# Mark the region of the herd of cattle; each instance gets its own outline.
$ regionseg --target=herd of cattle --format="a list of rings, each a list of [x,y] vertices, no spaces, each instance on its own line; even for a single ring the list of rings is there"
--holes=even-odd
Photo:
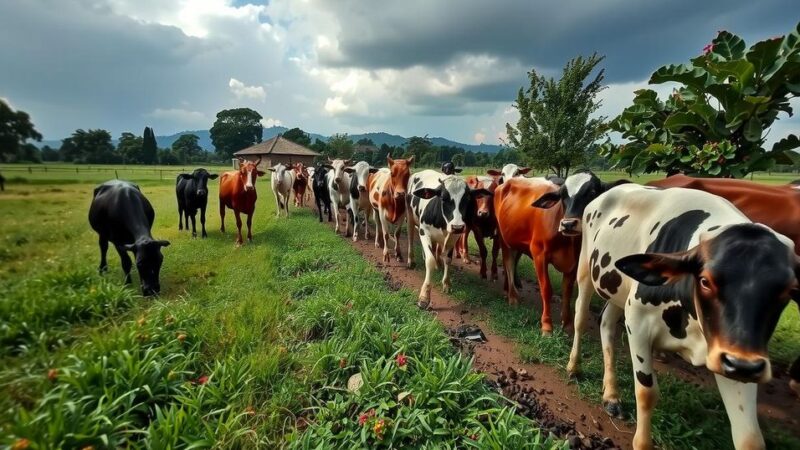
[[[511,164],[482,176],[461,177],[453,163],[444,164],[441,171],[427,170],[412,172],[414,159],[388,159],[385,169],[338,158],[313,167],[277,165],[269,169],[278,215],[289,214],[289,200],[302,207],[313,196],[320,221],[335,221],[335,231],[357,240],[361,232],[369,240],[370,219],[375,223],[375,246],[383,248],[383,261],[404,261],[398,240],[404,223],[408,232],[407,267],[413,268],[415,235],[421,241],[426,270],[417,305],[429,308],[431,279],[437,267],[443,267],[442,291],[450,290],[450,267],[453,257],[468,260],[467,236],[473,232],[480,250],[480,277],[497,279],[497,255],[501,248],[508,302],[518,303],[516,266],[523,253],[533,259],[542,302],[541,330],[544,334],[552,333],[550,264],[563,274],[561,325],[575,335],[567,371],[579,372],[580,338],[586,329],[590,301],[594,293],[607,300],[600,326],[604,362],[603,405],[608,415],[622,415],[613,360],[616,324],[624,316],[636,384],[637,421],[634,448],[652,448],[650,418],[659,394],[652,359],[654,350],[674,351],[694,365],[705,365],[715,376],[731,425],[733,441],[737,449],[765,447],[756,415],[757,383],[768,382],[773,374],[766,348],[784,308],[793,300],[800,303],[800,192],[793,186],[771,186],[731,179],[699,179],[677,175],[642,186],[622,180],[606,184],[590,171],[577,172],[566,179],[525,177],[530,170]],[[115,244],[128,282],[132,263],[126,252],[133,251],[145,296],[159,293],[160,248],[170,244],[150,235],[154,210],[135,184],[112,180],[95,188],[89,219],[99,236],[101,255],[100,271],[105,271],[108,242]],[[266,174],[258,169],[259,161],[240,160],[239,169],[220,175],[219,203],[222,232],[226,209],[233,209],[237,226],[236,246],[243,244],[241,213],[246,214],[249,241],[256,200],[256,179]],[[176,183],[180,229],[192,222],[192,234],[196,237],[195,216],[199,209],[203,238],[209,181],[218,177],[200,169],[178,176]],[[800,359],[790,367],[791,387],[800,393]],[[487,272],[486,238],[493,239],[491,267]],[[576,280],[578,287],[574,321],[569,303]]]

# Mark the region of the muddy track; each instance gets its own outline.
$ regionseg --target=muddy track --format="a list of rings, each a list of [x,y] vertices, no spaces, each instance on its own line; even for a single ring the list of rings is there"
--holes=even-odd
[[[478,325],[486,335],[487,342],[471,345],[469,350],[474,355],[476,368],[485,374],[505,395],[521,404],[522,414],[537,420],[543,427],[568,440],[573,448],[630,448],[635,426],[629,422],[608,417],[600,405],[581,398],[576,385],[568,383],[560,371],[548,365],[525,363],[520,360],[514,340],[493,333],[488,323],[481,318],[487,316],[483,308],[469,307],[440,291],[440,277],[435,277],[431,294],[431,311],[449,330],[465,324]],[[770,424],[800,437],[800,402],[788,387],[784,369],[777,369],[773,380],[759,388],[759,417]],[[384,273],[384,277],[392,287],[402,286],[418,292],[424,280],[424,269],[407,270],[405,264],[393,260],[387,264],[383,264],[382,249],[375,248],[371,225],[369,240],[360,239],[356,242],[346,238],[362,255]],[[668,355],[665,361],[655,363],[659,372],[669,372],[690,383],[716,389],[713,376],[706,369],[693,367],[676,356]],[[534,314],[541,310],[539,289],[534,281],[523,279],[519,290],[522,307]],[[466,263],[456,258],[453,262],[453,270],[468,272],[479,278],[479,265]],[[486,282],[486,288],[504,299],[502,281]],[[588,335],[599,338],[598,311],[593,311],[596,320],[591,320]],[[407,242],[403,233],[400,244],[402,254],[406,258]],[[552,317],[559,317],[559,302],[553,301]],[[623,359],[629,354],[626,347],[617,352]],[[501,280],[503,276],[502,265],[499,269]]]

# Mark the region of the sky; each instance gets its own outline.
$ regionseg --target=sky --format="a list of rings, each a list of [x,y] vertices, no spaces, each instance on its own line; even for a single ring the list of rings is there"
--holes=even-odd
[[[557,76],[565,63],[574,56],[601,53],[608,87],[602,94],[601,114],[613,117],[631,102],[634,90],[646,87],[649,75],[661,65],[686,62],[712,40],[718,30],[734,31],[749,43],[789,32],[800,18],[795,0],[449,0],[328,0],[276,0],[265,2],[232,0],[0,0],[0,97],[17,109],[26,110],[45,139],[62,139],[76,129],[104,128],[116,137],[125,130],[137,133],[151,125],[158,135],[211,127],[218,110],[247,106],[262,114],[264,126],[281,125],[323,134],[383,131],[395,134],[441,136],[462,142],[497,144],[505,135],[505,123],[517,121],[512,104],[519,88],[526,85],[528,70]],[[800,132],[800,116],[779,121],[771,132],[772,137]],[[662,93],[670,92],[669,86],[655,86]]]

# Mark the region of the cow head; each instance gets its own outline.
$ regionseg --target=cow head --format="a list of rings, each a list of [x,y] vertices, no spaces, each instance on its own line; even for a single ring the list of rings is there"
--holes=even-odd
[[[192,174],[183,173],[178,176],[185,180],[194,180],[196,191],[196,195],[199,197],[206,197],[208,192],[207,184],[209,179],[212,180],[219,178],[217,174],[210,174],[206,169],[200,168],[195,170],[194,170]]]
[[[274,166],[268,169],[271,172],[273,172],[273,180],[276,180],[281,183],[285,176],[288,169],[283,163],[279,163]]]
[[[387,154],[387,162],[390,173],[390,183],[396,199],[405,197],[412,166],[414,161],[414,155],[407,159],[393,159]]]
[[[303,163],[295,163],[292,168],[295,175],[295,179],[304,183],[307,181],[308,175],[308,171]]]
[[[351,175],[351,189],[357,189],[357,192],[366,193],[369,174],[376,173],[379,169],[372,167],[366,161],[360,161],[353,166],[344,168],[345,172]]]
[[[618,269],[642,283],[655,286],[675,282],[687,276],[693,279],[693,309],[700,324],[708,346],[706,365],[713,372],[744,382],[765,382],[771,379],[771,367],[768,357],[767,346],[784,308],[792,298],[797,296],[800,267],[792,241],[762,225],[749,223],[729,226],[712,238],[707,233],[701,236],[699,245],[685,252],[665,254],[650,253],[630,255],[615,262]]]
[[[327,189],[327,177],[328,169],[323,165],[321,164],[316,167],[312,176],[312,184],[313,188],[320,190]]]
[[[154,240],[150,239],[131,244],[125,245],[125,249],[134,253],[138,275],[139,273],[143,296],[151,296],[160,294],[160,284],[159,277],[160,271],[163,261],[163,256],[160,248],[169,246],[170,242],[163,240]]]
[[[441,167],[441,172],[445,174],[446,175],[453,175],[457,173],[461,173],[462,172],[462,168],[458,167],[457,168],[453,162],[444,162]]]
[[[337,184],[342,182],[343,178],[344,169],[352,165],[352,161],[348,159],[349,160],[336,159],[334,160],[328,159],[328,163],[324,165],[327,169],[333,171],[334,176],[334,180]]]
[[[244,182],[245,191],[254,191],[257,177],[265,175],[265,172],[257,169],[261,161],[261,156],[255,161],[247,161],[242,158],[239,158],[239,172]]]
[[[587,205],[603,193],[617,185],[628,183],[627,179],[605,184],[594,174],[590,171],[584,171],[573,174],[566,179],[558,190],[546,193],[533,202],[532,206],[547,209],[552,207],[559,202],[563,203],[565,212],[558,229],[563,235],[574,236],[582,233],[582,222],[581,218]]]
[[[435,197],[439,197],[439,203],[440,211],[446,222],[446,232],[454,234],[460,234],[464,232],[466,228],[464,218],[468,205],[472,198],[487,197],[494,195],[485,188],[473,189],[469,188],[464,180],[456,176],[448,176],[440,181],[440,185],[436,188],[419,188],[411,194],[422,199],[431,199]]]
[[[471,195],[471,208],[475,213],[478,218],[486,218],[492,215],[494,207],[491,195]],[[466,178],[466,183],[470,190],[474,192],[479,189],[485,189],[493,195],[498,185],[493,177],[485,177],[471,176]]]
[[[504,181],[515,177],[521,177],[530,172],[531,169],[528,167],[521,168],[515,164],[506,164],[501,170],[493,169],[488,169],[487,174],[495,178],[498,184],[503,184]]]

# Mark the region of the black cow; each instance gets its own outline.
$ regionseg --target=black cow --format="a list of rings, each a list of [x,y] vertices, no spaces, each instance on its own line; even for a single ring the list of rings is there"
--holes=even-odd
[[[160,248],[171,245],[168,241],[154,239],[150,232],[155,216],[152,206],[136,184],[124,181],[112,180],[104,183],[95,188],[89,212],[89,221],[92,227],[99,235],[100,256],[101,256],[99,271],[103,274],[107,269],[106,255],[109,241],[113,243],[120,257],[125,277],[125,284],[131,284],[130,274],[132,263],[127,251],[132,251],[136,258],[136,264],[141,283],[143,295],[147,296],[156,295],[160,292],[159,274],[163,259]]]
[[[461,173],[462,172],[462,168],[458,167],[457,168],[453,162],[444,162],[441,167],[441,170],[443,174],[448,175],[453,175],[457,173]]]
[[[192,174],[183,173],[178,175],[176,179],[176,193],[179,215],[179,230],[183,230],[183,218],[185,214],[186,228],[188,231],[189,225],[189,218],[191,218],[192,226],[192,236],[196,238],[196,215],[198,208],[200,211],[200,218],[203,238],[207,237],[205,225],[205,215],[208,199],[208,192],[207,183],[209,179],[213,180],[218,178],[218,174],[211,174],[204,168],[195,169]]]
[[[316,205],[319,215],[319,221],[323,223],[323,206],[324,208],[324,212],[327,213],[329,223],[333,220],[332,215],[330,194],[327,183],[327,176],[328,170],[323,164],[318,164],[312,177],[312,187]]]
[[[4,191],[5,190],[4,188],[5,178],[0,173],[0,191]]]

